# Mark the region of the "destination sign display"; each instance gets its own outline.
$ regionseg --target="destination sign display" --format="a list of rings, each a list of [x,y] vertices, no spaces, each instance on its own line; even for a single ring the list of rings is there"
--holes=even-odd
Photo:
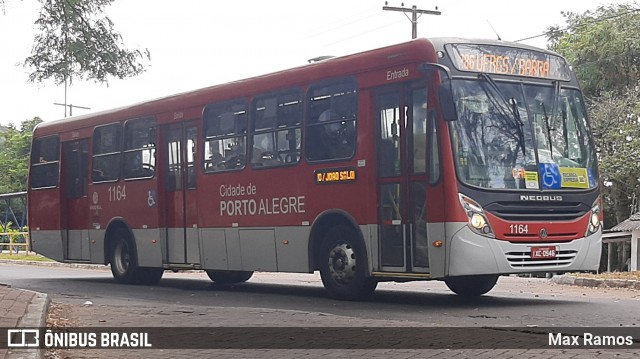
[[[477,44],[451,44],[446,46],[447,51],[451,58],[454,66],[461,71],[480,72],[505,75],[555,79],[567,81],[571,79],[571,71],[565,60],[559,56],[527,49],[495,45]]]
[[[321,169],[314,171],[316,185],[317,184],[347,183],[356,181],[356,172],[355,168],[351,167],[347,167],[345,168]]]

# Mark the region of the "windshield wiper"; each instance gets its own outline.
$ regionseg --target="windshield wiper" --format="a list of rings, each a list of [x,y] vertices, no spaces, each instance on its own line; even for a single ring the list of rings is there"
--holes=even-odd
[[[544,124],[546,129],[549,148],[551,158],[553,161],[553,148],[551,135],[551,131],[555,131],[555,129],[550,126],[549,122],[550,118],[554,117],[557,107],[561,89],[559,81],[554,81],[554,89],[552,107],[551,114],[549,115],[546,110],[544,102],[543,101],[542,106],[544,117]]]
[[[488,83],[493,93],[485,90],[485,92],[494,103],[495,107],[501,110],[503,117],[509,120],[513,119],[509,124],[511,128],[515,128],[517,132],[517,139],[522,151],[524,157],[526,157],[525,146],[525,139],[523,127],[524,125],[515,98],[507,99],[493,79],[487,73],[479,73],[478,77]],[[504,108],[508,109],[510,114],[505,113]]]

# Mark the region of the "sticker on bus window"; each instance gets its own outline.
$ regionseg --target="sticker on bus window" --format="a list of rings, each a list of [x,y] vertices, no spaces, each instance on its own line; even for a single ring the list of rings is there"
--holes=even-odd
[[[559,170],[561,174],[561,187],[566,188],[574,188],[589,189],[589,181],[587,172],[587,168],[576,168],[560,167]]]
[[[538,173],[534,171],[526,171],[524,172],[525,184],[527,189],[539,189],[539,180]]]
[[[539,172],[541,179],[543,189],[557,189],[561,188],[561,183],[562,179],[558,165],[554,163],[539,163]]]

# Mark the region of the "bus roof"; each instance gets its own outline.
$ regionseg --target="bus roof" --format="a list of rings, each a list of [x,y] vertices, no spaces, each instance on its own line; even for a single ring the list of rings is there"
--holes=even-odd
[[[378,68],[384,68],[395,64],[430,60],[435,61],[435,54],[431,42],[426,39],[417,39],[408,42],[368,51],[324,60],[281,71],[208,87],[94,113],[68,118],[45,122],[38,125],[34,131],[37,136],[51,135],[59,132],[92,127],[103,124],[158,114],[240,97],[250,97],[254,95],[320,80],[352,75]]]
[[[316,62],[268,74],[217,85],[132,104],[99,112],[41,123],[35,128],[34,135],[43,136],[74,130],[92,128],[99,125],[197,107],[203,107],[207,104],[242,97],[247,97],[289,87],[302,85],[319,80],[354,75],[380,68],[386,68],[397,64],[424,61],[437,61],[436,51],[443,51],[445,44],[459,43],[496,45],[517,47],[557,55],[550,51],[521,44],[495,40],[452,38],[436,38],[426,39],[422,38],[377,49]]]

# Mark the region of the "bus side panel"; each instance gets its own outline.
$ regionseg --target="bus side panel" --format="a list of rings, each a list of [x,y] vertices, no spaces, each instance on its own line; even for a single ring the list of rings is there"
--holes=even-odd
[[[309,247],[309,239],[311,227],[296,227],[282,227],[276,228],[276,250],[278,271],[285,272],[295,272],[306,273],[310,272],[309,256],[306,255]]]
[[[275,244],[275,231],[272,229],[239,229],[239,241],[242,260],[244,270],[269,271],[278,271]]]
[[[104,246],[104,242],[106,230],[102,229],[93,229],[89,231],[89,239],[91,244],[90,249],[90,259],[91,263],[106,264],[108,258],[105,257]]]
[[[134,229],[133,232],[137,254],[138,265],[142,267],[152,267],[159,268],[163,266],[162,255],[162,251],[160,238],[161,234],[159,229]]]
[[[38,230],[32,229],[30,232],[30,238],[32,250],[37,253],[54,260],[61,262],[64,260],[62,231],[58,230]]]
[[[60,227],[61,219],[59,189],[41,189],[31,191],[28,198],[29,218],[29,224],[33,223],[38,224],[30,227],[30,238],[32,250],[40,254],[57,261],[63,261],[65,251],[63,243],[63,232]]]
[[[228,270],[229,268],[227,258],[227,252],[226,235],[224,229],[202,229],[200,237],[200,247],[202,248],[201,255],[201,262],[204,269]]]

